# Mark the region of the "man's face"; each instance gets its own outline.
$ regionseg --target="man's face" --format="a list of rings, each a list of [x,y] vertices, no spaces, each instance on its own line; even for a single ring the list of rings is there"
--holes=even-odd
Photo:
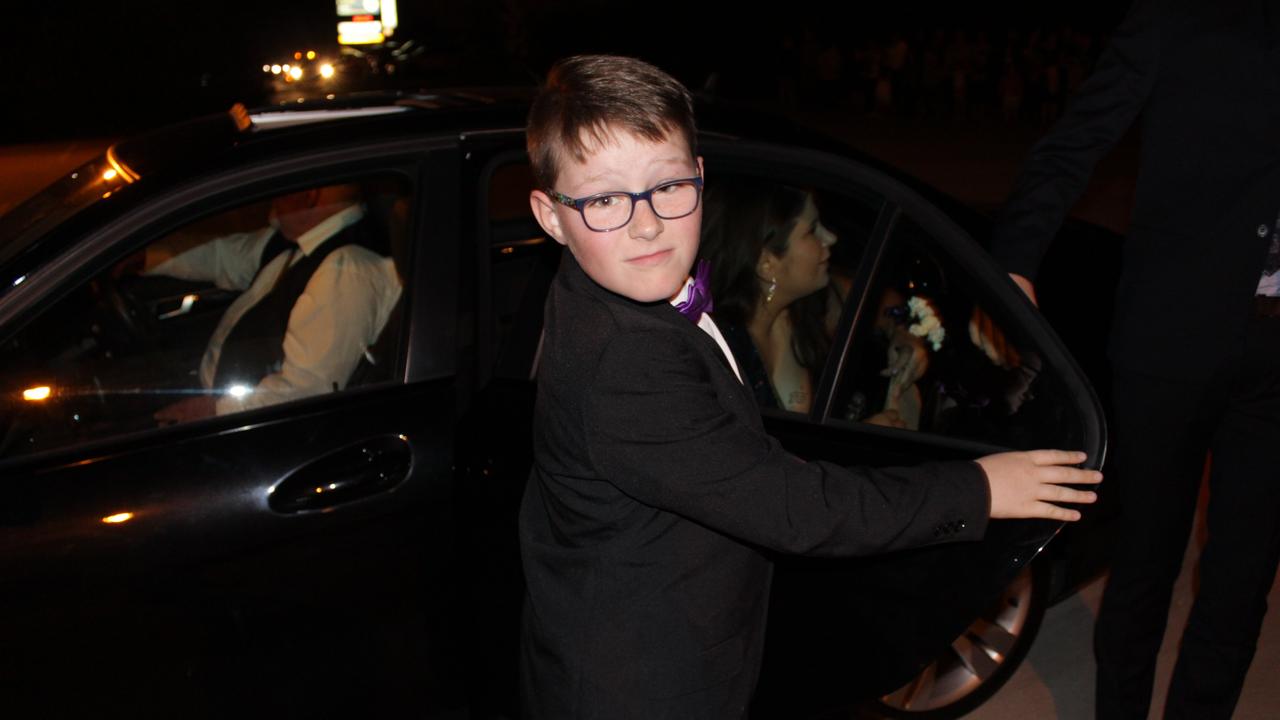
[[[279,229],[282,236],[290,241],[294,241],[314,225],[313,219],[310,212],[316,203],[316,190],[308,190],[279,196],[273,199],[271,206],[271,217],[274,225]]]
[[[697,255],[702,205],[688,216],[672,220],[657,218],[649,202],[637,202],[629,224],[603,233],[589,229],[578,210],[555,201],[538,189],[530,195],[535,216],[546,232],[570,250],[583,269],[595,282],[615,293],[643,303],[671,299],[681,288]],[[702,158],[693,159],[688,145],[677,132],[656,143],[621,130],[608,133],[606,142],[593,147],[583,163],[566,156],[553,189],[574,199],[612,191],[644,192],[666,181],[702,175]]]
[[[306,233],[328,218],[360,201],[359,189],[354,185],[329,185],[278,196],[272,200],[270,215],[272,223],[277,227],[284,238],[295,242]]]

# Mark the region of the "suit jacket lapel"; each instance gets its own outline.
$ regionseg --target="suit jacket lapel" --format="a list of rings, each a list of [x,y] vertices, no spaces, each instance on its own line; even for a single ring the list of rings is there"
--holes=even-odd
[[[576,291],[584,292],[612,305],[621,306],[667,324],[693,341],[705,353],[711,353],[733,378],[738,381],[730,363],[715,340],[701,328],[680,313],[668,302],[640,303],[621,296],[602,287],[587,275],[567,248],[562,257],[560,272],[564,273],[569,286]]]
[[[711,336],[703,329],[683,315],[668,303],[662,303],[653,308],[653,315],[690,337],[706,352],[711,353],[729,373],[733,375],[733,369],[723,351]]]

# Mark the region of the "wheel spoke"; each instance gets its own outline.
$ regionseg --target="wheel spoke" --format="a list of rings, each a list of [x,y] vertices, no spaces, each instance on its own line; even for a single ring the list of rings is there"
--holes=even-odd
[[[931,664],[906,687],[902,699],[902,708],[911,709],[921,705],[928,707],[928,700],[932,695],[936,678],[937,664]]]
[[[952,647],[956,654],[967,669],[981,680],[985,680],[994,674],[1000,663],[992,657],[967,634],[958,638],[953,642]]]
[[[1003,660],[1012,650],[1017,640],[1017,636],[1007,630],[999,624],[982,619],[975,622],[970,628],[968,634],[987,650],[987,652],[998,660]]]
[[[951,707],[978,691],[1000,673],[1007,658],[1014,654],[1023,640],[1023,631],[1033,610],[1033,583],[1030,570],[1025,568],[983,617],[978,618],[962,635],[954,640],[938,658],[909,683],[880,699],[888,707],[913,713],[940,710]]]
[[[896,691],[883,698],[885,704],[911,711],[921,706],[928,708],[928,702],[927,698],[933,694],[933,681],[937,671],[937,664],[931,664],[923,670],[909,683],[904,685]]]

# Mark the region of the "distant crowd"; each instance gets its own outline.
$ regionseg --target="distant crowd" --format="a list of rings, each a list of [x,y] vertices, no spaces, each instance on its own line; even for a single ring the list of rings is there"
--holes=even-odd
[[[788,109],[832,109],[860,111],[910,118],[941,120],[977,117],[1048,125],[1062,113],[1066,101],[1089,74],[1106,39],[1099,33],[1064,26],[1025,30],[1014,29],[997,31],[953,29],[894,31],[867,36],[831,40],[810,29],[782,36],[775,56],[780,60],[766,68],[752,68],[749,73],[719,71],[712,76],[708,89],[725,95],[775,102]]]

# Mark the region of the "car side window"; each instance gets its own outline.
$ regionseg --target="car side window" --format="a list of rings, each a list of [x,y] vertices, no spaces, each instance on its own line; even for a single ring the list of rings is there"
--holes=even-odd
[[[486,194],[486,213],[490,243],[490,276],[495,358],[495,377],[511,380],[530,380],[535,369],[541,333],[545,300],[559,263],[562,246],[546,235],[534,219],[529,202],[529,194],[533,184],[530,165],[522,158],[517,161],[500,164],[492,169]]]
[[[1063,416],[1075,406],[1065,398],[1066,390],[1048,373],[1041,375],[1045,355],[1022,334],[1001,303],[992,300],[990,290],[972,278],[921,226],[906,216],[897,219],[871,280],[865,308],[854,329],[849,352],[836,385],[829,418],[835,423],[864,422],[937,434],[1015,448],[1073,445],[1062,437],[1063,430],[1080,426],[1076,419]]]
[[[883,203],[881,196],[866,190],[848,190],[838,193],[747,175],[721,174],[706,183],[700,257],[709,262],[715,308],[712,314],[762,412],[810,413],[855,274],[862,261]]]
[[[200,218],[140,243],[135,252],[66,292],[42,314],[0,345],[0,364],[17,372],[7,372],[0,432],[0,457],[8,457],[171,424],[232,414],[358,386],[393,380],[399,367],[411,188],[406,179],[390,175],[306,188],[268,197]]]

